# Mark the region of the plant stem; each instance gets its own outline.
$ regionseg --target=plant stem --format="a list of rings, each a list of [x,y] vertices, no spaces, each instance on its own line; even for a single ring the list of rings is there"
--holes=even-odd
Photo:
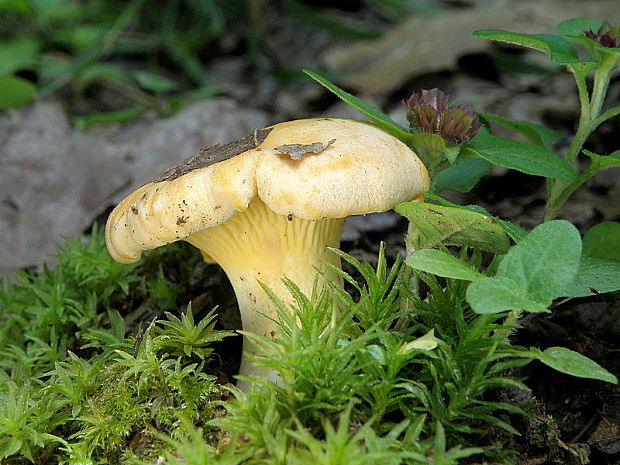
[[[599,173],[610,167],[607,165],[603,165],[593,162],[580,176],[580,182],[571,184],[567,183],[562,190],[558,190],[557,197],[556,197],[558,205],[563,205],[573,192],[579,187],[586,181],[594,176]]]
[[[611,73],[617,62],[617,58],[612,56],[606,56],[601,62],[601,64],[597,71],[595,76],[590,109],[590,129],[593,130],[591,123],[597,118],[601,111],[610,79]]]
[[[602,59],[595,75],[590,99],[585,86],[585,76],[581,76],[575,69],[571,68],[577,82],[581,107],[581,111],[577,131],[565,156],[566,160],[575,167],[577,158],[581,152],[588,137],[604,120],[599,118],[609,83],[612,70],[617,65],[618,59],[613,56],[607,56]],[[595,173],[588,176],[580,175],[580,180],[575,183],[557,180],[549,184],[549,195],[543,220],[545,222],[555,219],[571,194]],[[614,116],[617,112],[609,111],[604,115]]]

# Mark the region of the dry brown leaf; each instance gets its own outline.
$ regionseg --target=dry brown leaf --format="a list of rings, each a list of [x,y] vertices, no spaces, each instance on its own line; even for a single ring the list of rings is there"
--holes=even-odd
[[[27,107],[10,111],[0,116],[0,268],[0,274],[20,268],[39,265],[52,254],[63,237],[77,237],[108,207],[113,205],[144,182],[162,173],[164,169],[193,153],[202,146],[225,142],[251,132],[256,128],[266,124],[266,117],[259,111],[242,110],[230,99],[210,99],[195,104],[171,118],[159,120],[138,131],[128,129],[114,137],[88,134],[72,128],[60,104],[49,101],[41,101]]]

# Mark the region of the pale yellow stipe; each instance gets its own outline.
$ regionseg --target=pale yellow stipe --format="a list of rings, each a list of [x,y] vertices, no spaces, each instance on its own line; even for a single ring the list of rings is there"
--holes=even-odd
[[[185,240],[200,249],[207,261],[217,262],[224,270],[232,284],[238,301],[244,331],[268,337],[275,336],[276,324],[261,313],[277,320],[277,310],[260,285],[260,281],[286,303],[293,303],[292,297],[281,280],[286,277],[293,281],[305,295],[311,296],[316,281],[320,286],[321,280],[317,280],[317,269],[325,269],[324,262],[340,267],[339,257],[327,248],[339,246],[344,219],[305,220],[289,216],[278,215],[267,207],[260,199],[255,198],[244,212],[236,214],[225,223],[190,235]],[[244,338],[240,375],[257,375],[279,382],[277,373],[258,367],[247,356],[256,354],[258,349],[248,338]],[[237,386],[244,392],[250,387],[241,381]]]

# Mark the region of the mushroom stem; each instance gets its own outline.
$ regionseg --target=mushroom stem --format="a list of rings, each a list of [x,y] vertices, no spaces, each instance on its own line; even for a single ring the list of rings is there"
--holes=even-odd
[[[316,282],[317,269],[325,269],[324,262],[340,267],[339,257],[329,251],[327,247],[339,247],[344,219],[307,220],[279,215],[270,209],[259,198],[254,198],[246,210],[235,215],[227,221],[217,226],[194,233],[185,239],[201,250],[206,262],[217,262],[224,270],[232,284],[238,301],[244,331],[267,337],[275,336],[278,317],[276,308],[264,291],[260,282],[272,290],[277,297],[290,305],[294,300],[282,280],[284,276],[294,282],[304,294],[310,295]],[[240,375],[265,377],[281,384],[279,375],[271,370],[256,366],[248,356],[258,354],[259,348],[248,338],[244,336]],[[243,391],[249,391],[249,383],[239,381],[238,386]]]

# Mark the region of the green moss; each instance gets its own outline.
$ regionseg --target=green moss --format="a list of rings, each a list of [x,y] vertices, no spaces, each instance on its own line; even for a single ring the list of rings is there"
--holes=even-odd
[[[301,464],[313,457],[320,463],[390,463],[430,463],[426,457],[445,457],[432,463],[451,464],[482,450],[469,447],[470,435],[485,423],[511,430],[510,425],[493,414],[502,409],[518,413],[519,409],[484,399],[490,389],[501,385],[522,386],[518,381],[502,375],[503,370],[520,364],[510,360],[507,342],[498,335],[499,317],[473,314],[466,303],[463,282],[450,280],[443,286],[432,276],[419,274],[429,290],[424,300],[411,291],[411,271],[401,269],[400,260],[388,268],[382,248],[376,268],[339,252],[360,277],[359,282],[340,270],[336,272],[357,291],[351,296],[334,283],[329,292],[310,300],[291,282],[286,283],[297,301],[292,309],[279,302],[280,329],[275,340],[257,340],[266,350],[257,362],[278,371],[287,384],[282,388],[258,379],[256,389],[248,395],[227,393],[207,367],[214,354],[212,344],[232,334],[214,329],[215,315],[213,311],[196,321],[189,307],[178,317],[164,309],[180,311],[190,295],[190,274],[199,254],[181,244],[149,253],[139,265],[118,265],[107,256],[100,231],[95,229],[90,240],[67,242],[58,255],[58,263],[39,274],[20,274],[14,284],[5,281],[0,298],[8,310],[3,314],[7,324],[2,333],[0,384],[0,454],[6,463],[34,463],[98,464],[151,463],[164,454],[170,463],[193,463],[194,456],[214,463]],[[129,328],[123,316],[152,309],[155,315],[146,326]],[[492,446],[484,453],[494,455]]]

